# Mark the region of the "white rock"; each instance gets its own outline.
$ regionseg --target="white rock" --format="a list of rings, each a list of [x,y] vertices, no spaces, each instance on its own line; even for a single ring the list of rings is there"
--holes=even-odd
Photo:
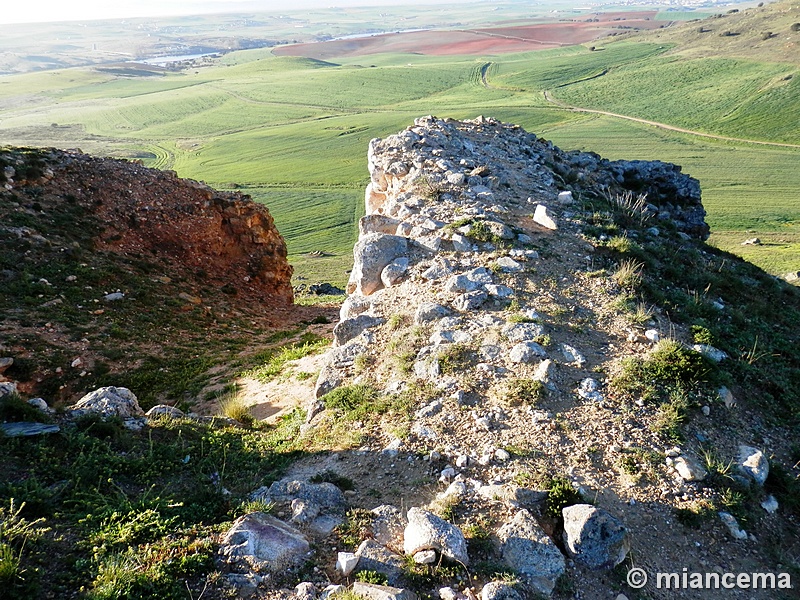
[[[546,352],[542,346],[535,342],[531,341],[525,341],[517,344],[512,348],[509,354],[509,360],[514,363],[532,363],[539,359],[547,356]]]
[[[674,459],[673,466],[684,481],[702,481],[707,477],[708,473],[697,461],[690,457],[679,456]]]
[[[748,539],[747,533],[739,527],[737,520],[730,513],[724,512],[718,512],[719,516],[722,521],[727,527],[734,538],[738,540],[744,540]]]
[[[506,450],[502,449],[497,449],[494,453],[494,458],[500,462],[505,462],[510,460],[511,456]]]
[[[574,364],[578,366],[583,366],[587,360],[585,358],[578,350],[571,346],[566,344],[562,344],[561,347],[562,353],[567,363]]]
[[[336,570],[345,576],[348,576],[357,566],[359,558],[355,553],[349,552],[338,552],[336,566]]]
[[[695,344],[691,348],[714,362],[720,362],[728,358],[728,355],[723,351],[709,345],[703,344]]]
[[[469,462],[469,457],[466,455],[459,455],[456,460],[456,466],[459,468],[463,468],[468,466]]]
[[[417,553],[413,555],[413,559],[416,564],[428,565],[436,563],[437,557],[435,550],[424,550]]]
[[[582,380],[578,389],[577,390],[578,395],[585,399],[592,401],[599,402],[603,401],[604,397],[599,391],[599,383],[595,380],[591,378],[587,378]]]
[[[497,258],[496,263],[500,270],[507,273],[517,273],[523,271],[523,265],[513,259],[509,257],[502,257],[498,259]]]
[[[769,474],[769,461],[762,451],[756,448],[744,445],[739,445],[739,468],[757,484],[763,486]]]
[[[83,396],[70,410],[77,412],[98,413],[104,417],[118,416],[124,418],[144,416],[144,412],[139,405],[136,397],[128,388],[110,386],[97,389]]]
[[[571,191],[563,191],[558,194],[558,201],[562,203],[567,204],[573,202],[573,195]]]
[[[658,343],[661,339],[658,330],[653,329],[649,329],[645,332],[645,336],[647,340],[654,344]]]
[[[718,389],[718,394],[720,398],[724,403],[727,408],[732,408],[736,405],[736,401],[731,391],[727,387],[723,386]]]
[[[466,541],[461,531],[454,525],[428,511],[415,507],[408,510],[408,524],[405,529],[404,536],[404,552],[408,555],[413,555],[424,550],[436,550],[449,559],[459,562],[465,565],[469,564]]]
[[[346,591],[345,586],[341,585],[332,585],[327,586],[320,595],[320,600],[329,600],[334,597],[340,595]]]
[[[513,519],[498,530],[497,536],[501,544],[500,550],[506,564],[525,578],[535,591],[548,596],[553,592],[556,580],[565,572],[565,559],[551,539],[545,533],[527,510],[520,510]]]
[[[533,219],[536,223],[548,229],[553,230],[559,229],[555,218],[545,205],[538,204],[535,209]]]
[[[760,503],[761,507],[770,514],[774,514],[779,508],[779,504],[777,500],[773,495],[769,495],[765,500]]]
[[[452,480],[456,473],[454,468],[448,466],[441,471],[439,480],[443,482],[448,482]]]
[[[630,542],[626,528],[621,521],[606,511],[587,504],[577,504],[565,507],[562,511],[564,519],[564,542],[568,555],[581,564],[593,569],[611,569],[622,562],[630,549]]]

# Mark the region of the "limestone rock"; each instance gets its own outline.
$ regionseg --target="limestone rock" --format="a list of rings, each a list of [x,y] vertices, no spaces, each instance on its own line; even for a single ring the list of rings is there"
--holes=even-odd
[[[386,321],[381,317],[375,317],[363,314],[361,314],[353,318],[341,321],[335,326],[333,331],[334,337],[334,346],[341,346],[358,336],[365,330],[370,328],[377,327]]]
[[[544,334],[544,328],[542,325],[535,323],[509,323],[502,330],[502,335],[510,341],[515,342],[530,341]]]
[[[315,386],[315,398],[320,398],[342,385],[343,381],[341,373],[331,365],[326,365],[321,370],[318,376]]]
[[[353,585],[352,590],[355,595],[370,600],[417,600],[418,596],[411,591],[406,589],[384,586],[356,581]]]
[[[0,374],[3,374],[9,367],[13,365],[14,361],[13,357],[0,357]]]
[[[341,321],[351,319],[369,310],[372,304],[370,299],[356,295],[351,295],[346,298],[341,307],[339,315]]]
[[[371,233],[394,234],[400,222],[399,220],[385,215],[377,214],[369,214],[362,217],[359,221],[359,234],[362,236]]]
[[[487,301],[488,297],[486,292],[481,290],[477,290],[472,292],[466,293],[459,296],[453,301],[453,306],[458,310],[462,312],[468,312],[477,310]]]
[[[381,280],[385,288],[386,287],[390,287],[401,282],[407,274],[409,266],[409,259],[406,257],[398,257],[388,264],[381,272]]]
[[[408,510],[408,523],[404,532],[404,552],[409,555],[413,555],[420,551],[432,549],[440,552],[443,556],[466,565],[469,561],[467,550],[466,541],[460,529],[428,511],[415,507]]]
[[[432,302],[423,302],[416,310],[414,318],[414,322],[418,325],[431,322],[445,317],[450,314],[450,310],[439,304]]]
[[[261,488],[250,496],[254,499],[259,499],[269,502],[291,502],[296,499],[316,505],[322,509],[333,512],[344,512],[347,508],[347,502],[344,495],[340,489],[331,483],[325,482],[317,484],[288,479],[274,482],[269,488]]]
[[[708,473],[695,459],[685,456],[679,456],[674,459],[673,466],[684,481],[702,481],[707,477]]]
[[[739,524],[735,517],[729,513],[722,511],[718,513],[720,519],[727,528],[734,539],[741,540],[745,540],[749,538],[746,532],[740,528]]]
[[[259,573],[270,572],[278,572],[290,566],[302,563],[310,549],[309,542],[301,532],[285,523],[265,513],[257,512],[239,517],[223,536],[220,543],[219,554],[221,560],[231,565],[240,564],[250,568]]]
[[[550,230],[557,230],[558,226],[554,216],[551,213],[545,205],[538,204],[535,209],[533,218],[536,223]]]
[[[59,425],[30,422],[11,422],[9,423],[0,423],[0,432],[7,437],[28,437],[48,434],[53,433],[58,433],[60,429]]]
[[[562,344],[561,347],[562,353],[567,363],[573,364],[580,367],[584,365],[586,361],[585,357],[575,348],[567,344]]]
[[[539,526],[529,512],[523,509],[516,514],[511,522],[505,524],[498,530],[497,535],[501,545],[500,550],[507,565],[524,577],[534,590],[545,595],[550,595],[554,589],[556,581],[565,571],[565,559],[557,547]]]
[[[744,445],[739,445],[739,469],[755,482],[758,486],[763,486],[769,474],[769,461],[762,451],[756,448]]]
[[[564,519],[564,541],[568,554],[576,561],[592,569],[611,569],[625,559],[630,547],[627,531],[622,522],[606,511],[587,504],[578,504],[563,508],[562,512]]]
[[[407,520],[402,511],[396,507],[389,505],[382,505],[375,508],[371,511],[374,516],[372,524],[373,539],[378,543],[396,552],[402,552],[403,548],[404,531],[407,524]]]
[[[110,386],[97,389],[83,396],[74,406],[70,407],[72,414],[77,415],[89,413],[96,413],[105,418],[114,417],[126,418],[144,416],[144,412],[139,405],[136,396],[127,388]]]
[[[406,238],[380,233],[370,233],[360,238],[354,248],[354,263],[347,289],[348,294],[357,294],[363,296],[369,296],[384,286],[381,280],[381,274],[384,268],[395,259],[406,254],[408,249]]]
[[[500,269],[502,271],[506,273],[517,273],[522,271],[524,267],[520,263],[509,257],[502,257],[496,260],[496,264]]]
[[[507,584],[502,582],[488,582],[482,589],[480,595],[480,600],[523,600],[522,597],[514,588]]]
[[[403,584],[403,570],[404,562],[402,556],[395,553],[371,539],[363,541],[357,549],[356,554],[358,561],[354,572],[365,571],[371,571],[379,573],[386,576],[388,584],[394,586]]]
[[[9,382],[0,382],[0,399],[4,398],[5,396],[17,393],[17,384],[13,382]]]
[[[295,587],[295,598],[298,600],[315,600],[317,597],[317,592],[316,588],[313,583],[307,582],[302,582]]]
[[[172,406],[166,405],[155,405],[144,414],[148,417],[161,417],[182,418],[186,415],[182,411]]]
[[[546,351],[538,343],[530,341],[517,343],[511,350],[509,354],[509,359],[515,363],[530,363],[534,362],[540,358],[546,357]]]

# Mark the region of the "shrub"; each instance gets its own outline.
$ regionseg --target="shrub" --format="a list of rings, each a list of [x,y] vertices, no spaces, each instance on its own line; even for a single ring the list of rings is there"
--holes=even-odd
[[[49,422],[50,420],[47,415],[35,407],[29,404],[16,393],[11,393],[0,398],[0,421],[20,422],[24,421],[41,422]]]
[[[527,404],[535,404],[544,398],[545,392],[545,388],[542,382],[529,379],[513,379],[507,383],[505,399],[512,405]]]
[[[566,477],[558,476],[551,479],[548,485],[548,495],[546,507],[547,514],[559,518],[561,517],[563,508],[576,504],[580,504],[585,502],[581,496],[573,487],[570,481]]]

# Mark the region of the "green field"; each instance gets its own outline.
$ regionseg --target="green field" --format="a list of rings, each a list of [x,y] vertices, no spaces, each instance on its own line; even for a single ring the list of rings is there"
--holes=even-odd
[[[750,252],[747,257],[777,275],[800,268],[800,168],[800,149],[718,141],[610,117],[577,113],[546,102],[543,91],[570,105],[604,110],[719,135],[765,141],[800,143],[796,120],[800,110],[796,65],[754,62],[728,58],[677,60],[668,44],[615,42],[593,52],[582,46],[515,55],[438,57],[390,54],[326,61],[272,56],[263,49],[230,53],[212,65],[157,76],[123,77],[81,68],[0,78],[0,140],[7,144],[76,147],[98,154],[140,158],[149,166],[176,170],[181,176],[202,180],[216,187],[242,190],[268,205],[287,241],[298,279],[345,282],[367,180],[366,153],[369,140],[399,131],[425,113],[464,119],[483,114],[517,123],[567,149],[593,150],[611,159],[657,159],[677,163],[700,181],[715,244],[739,253],[741,240],[758,235],[778,236],[772,252]],[[483,84],[480,71],[488,63],[488,87]],[[316,250],[329,255],[320,259],[306,256]]]

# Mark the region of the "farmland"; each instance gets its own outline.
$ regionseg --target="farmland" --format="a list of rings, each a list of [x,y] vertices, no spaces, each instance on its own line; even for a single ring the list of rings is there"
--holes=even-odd
[[[679,59],[674,46],[661,41],[605,41],[593,51],[581,45],[524,53],[475,55],[390,52],[319,58],[275,55],[267,49],[244,50],[178,71],[125,77],[87,67],[0,77],[0,140],[8,144],[77,147],[92,153],[142,159],[144,163],[223,188],[242,190],[269,206],[287,242],[299,281],[325,280],[340,284],[345,280],[367,177],[365,153],[369,139],[395,133],[425,113],[464,119],[484,114],[517,123],[567,149],[593,150],[608,158],[657,159],[677,163],[701,182],[714,244],[746,256],[776,274],[800,269],[800,168],[800,148],[768,146],[703,138],[606,116],[579,113],[546,101],[544,90],[563,104],[618,113],[721,136],[800,145],[795,115],[799,114],[797,63],[752,61],[734,57]],[[758,235],[771,241],[760,247],[741,249],[741,240]],[[325,256],[307,256],[316,250]]]

